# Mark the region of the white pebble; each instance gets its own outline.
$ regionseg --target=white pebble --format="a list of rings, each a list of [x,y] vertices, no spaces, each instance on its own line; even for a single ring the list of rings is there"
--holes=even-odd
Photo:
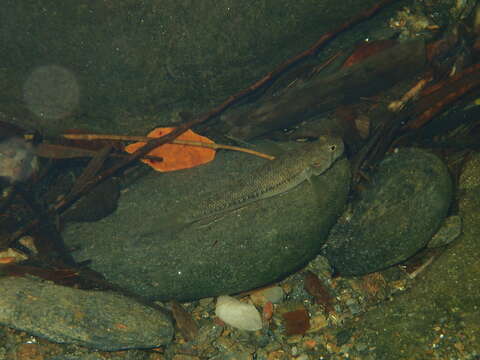
[[[242,330],[255,331],[262,328],[262,322],[260,314],[253,304],[244,303],[230,296],[218,296],[215,313],[222,321],[231,326]]]

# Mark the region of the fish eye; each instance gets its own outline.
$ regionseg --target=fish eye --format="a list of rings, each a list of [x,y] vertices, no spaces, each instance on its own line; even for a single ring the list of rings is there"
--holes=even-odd
[[[337,148],[337,146],[335,145],[330,145],[329,148],[330,151],[332,152],[336,150]]]

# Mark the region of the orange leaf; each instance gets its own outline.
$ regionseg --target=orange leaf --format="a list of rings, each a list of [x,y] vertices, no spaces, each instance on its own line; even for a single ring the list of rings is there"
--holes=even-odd
[[[14,257],[4,257],[0,258],[0,264],[9,264],[14,263],[16,262],[16,258]]]
[[[163,161],[160,162],[146,159],[141,160],[159,172],[166,172],[190,168],[207,163],[213,160],[215,156],[215,150],[210,148],[206,148],[198,146],[174,144],[165,144],[152,150],[148,155],[162,157]],[[179,140],[184,140],[208,143],[213,144],[213,141],[205,137],[199,135],[190,130],[188,130],[177,138]],[[176,128],[170,127],[164,128],[156,128],[147,135],[148,137],[157,138],[164,136]],[[141,147],[145,145],[145,142],[136,142],[125,147],[125,151],[132,153]]]

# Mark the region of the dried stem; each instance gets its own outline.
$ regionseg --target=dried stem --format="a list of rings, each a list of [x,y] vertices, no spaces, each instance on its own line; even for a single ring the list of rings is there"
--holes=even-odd
[[[193,146],[215,149],[225,149],[242,152],[261,157],[269,160],[273,160],[276,158],[270,155],[259,152],[249,149],[240,147],[221,144],[196,141],[174,139],[170,142],[173,144]],[[152,140],[152,137],[136,136],[111,135],[95,134],[63,134],[62,137],[72,140],[100,140],[123,141],[131,141],[148,142]]]

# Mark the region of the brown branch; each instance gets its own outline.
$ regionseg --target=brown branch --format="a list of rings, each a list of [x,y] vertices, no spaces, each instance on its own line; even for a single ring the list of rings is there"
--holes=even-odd
[[[373,164],[380,160],[381,157],[387,149],[395,146],[405,140],[411,134],[407,133],[399,137],[394,140],[394,136],[399,129],[414,131],[422,127],[449,105],[456,101],[474,88],[480,87],[480,64],[475,64],[451,78],[444,80],[425,89],[422,93],[422,98],[415,103],[399,112],[387,114],[392,117],[384,119],[366,145],[356,155],[352,160],[352,171],[354,174],[354,182],[359,183],[361,175],[361,169],[367,164]]]
[[[421,109],[428,105],[428,109],[423,109],[417,117],[406,125],[406,128],[414,130],[422,127],[449,105],[456,101],[467,93],[480,85],[480,63],[477,63],[451,78],[445,80],[426,89],[425,90],[424,94],[428,94],[420,100],[417,108]],[[431,98],[434,98],[433,103],[431,103]],[[436,99],[439,95],[440,99]]]

